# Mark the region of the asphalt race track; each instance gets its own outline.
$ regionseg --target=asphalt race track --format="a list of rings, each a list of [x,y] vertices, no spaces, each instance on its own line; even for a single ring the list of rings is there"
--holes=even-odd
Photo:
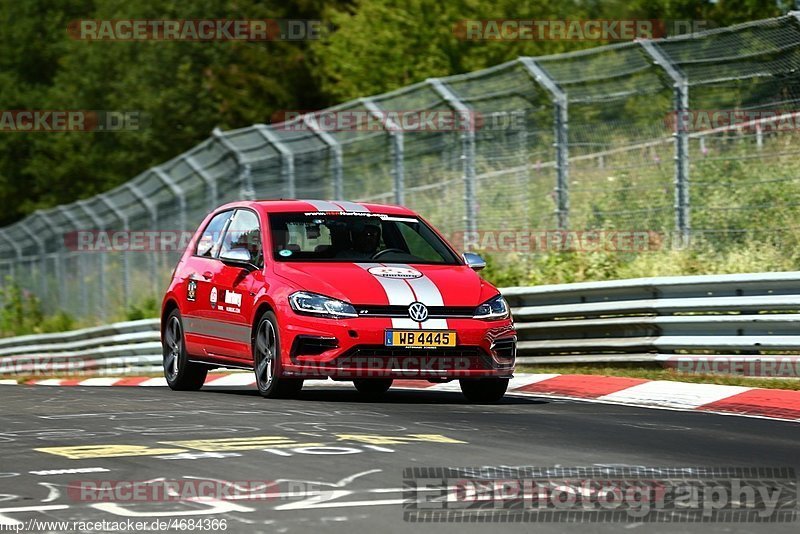
[[[209,388],[198,392],[173,392],[165,388],[0,386],[2,405],[0,433],[0,527],[27,526],[26,521],[113,521],[182,517],[227,519],[227,532],[377,532],[621,532],[797,532],[798,523],[611,523],[585,522],[579,525],[556,522],[472,524],[452,522],[418,524],[403,520],[404,467],[561,466],[741,467],[754,466],[800,467],[800,425],[791,423],[748,418],[507,396],[501,404],[489,406],[469,405],[459,393],[391,390],[380,402],[366,402],[349,386],[305,389],[296,400],[265,400],[252,389]],[[93,502],[67,489],[80,481],[141,481],[163,478],[167,480],[270,481],[260,498],[172,502]]]

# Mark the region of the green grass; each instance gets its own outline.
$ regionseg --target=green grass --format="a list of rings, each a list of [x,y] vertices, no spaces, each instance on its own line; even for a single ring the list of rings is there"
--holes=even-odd
[[[611,376],[696,383],[704,383],[773,389],[800,390],[800,380],[792,378],[751,378],[729,375],[702,375],[682,373],[675,370],[639,364],[572,364],[568,365],[517,365],[517,372],[551,374],[574,374]]]

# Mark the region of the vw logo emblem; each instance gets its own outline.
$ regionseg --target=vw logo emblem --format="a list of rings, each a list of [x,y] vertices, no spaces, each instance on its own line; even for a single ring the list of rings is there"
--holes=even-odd
[[[425,322],[428,318],[428,311],[427,307],[423,304],[419,302],[413,302],[409,307],[409,316],[415,321],[420,322]]]

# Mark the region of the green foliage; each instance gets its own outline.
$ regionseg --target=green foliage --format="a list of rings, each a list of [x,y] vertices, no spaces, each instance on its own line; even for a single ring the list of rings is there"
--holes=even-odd
[[[29,0],[0,3],[0,108],[5,109],[52,109],[138,111],[149,117],[149,124],[140,131],[113,133],[5,133],[0,138],[0,227],[33,212],[107,190],[203,141],[216,125],[226,130],[266,121],[278,110],[319,109],[349,99],[393,89],[431,77],[462,73],[487,67],[524,55],[539,55],[604,44],[590,41],[463,41],[456,36],[454,26],[466,19],[581,19],[658,18],[670,20],[706,20],[713,27],[780,14],[775,3],[756,0],[726,0],[699,2],[689,0],[557,2],[543,0],[301,0],[289,3],[278,0],[138,0]],[[89,42],[70,39],[66,30],[68,23],[80,19],[131,19],[136,18],[274,18],[314,19],[333,24],[333,32],[324,40],[302,42]],[[647,107],[634,105],[628,112]]]
[[[160,313],[160,308],[158,300],[154,297],[146,297],[140,301],[129,306],[125,311],[125,315],[124,320],[129,321],[158,317]]]
[[[73,329],[76,325],[75,319],[64,311],[59,310],[50,315],[46,314],[40,300],[33,294],[22,288],[8,277],[0,289],[0,302],[2,306],[0,310],[0,337],[63,331]]]

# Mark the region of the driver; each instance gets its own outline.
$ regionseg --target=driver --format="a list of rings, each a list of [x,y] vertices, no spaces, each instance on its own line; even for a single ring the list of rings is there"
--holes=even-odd
[[[377,251],[380,244],[381,232],[379,225],[366,224],[359,230],[352,230],[352,240],[353,256],[360,258],[371,258]]]

